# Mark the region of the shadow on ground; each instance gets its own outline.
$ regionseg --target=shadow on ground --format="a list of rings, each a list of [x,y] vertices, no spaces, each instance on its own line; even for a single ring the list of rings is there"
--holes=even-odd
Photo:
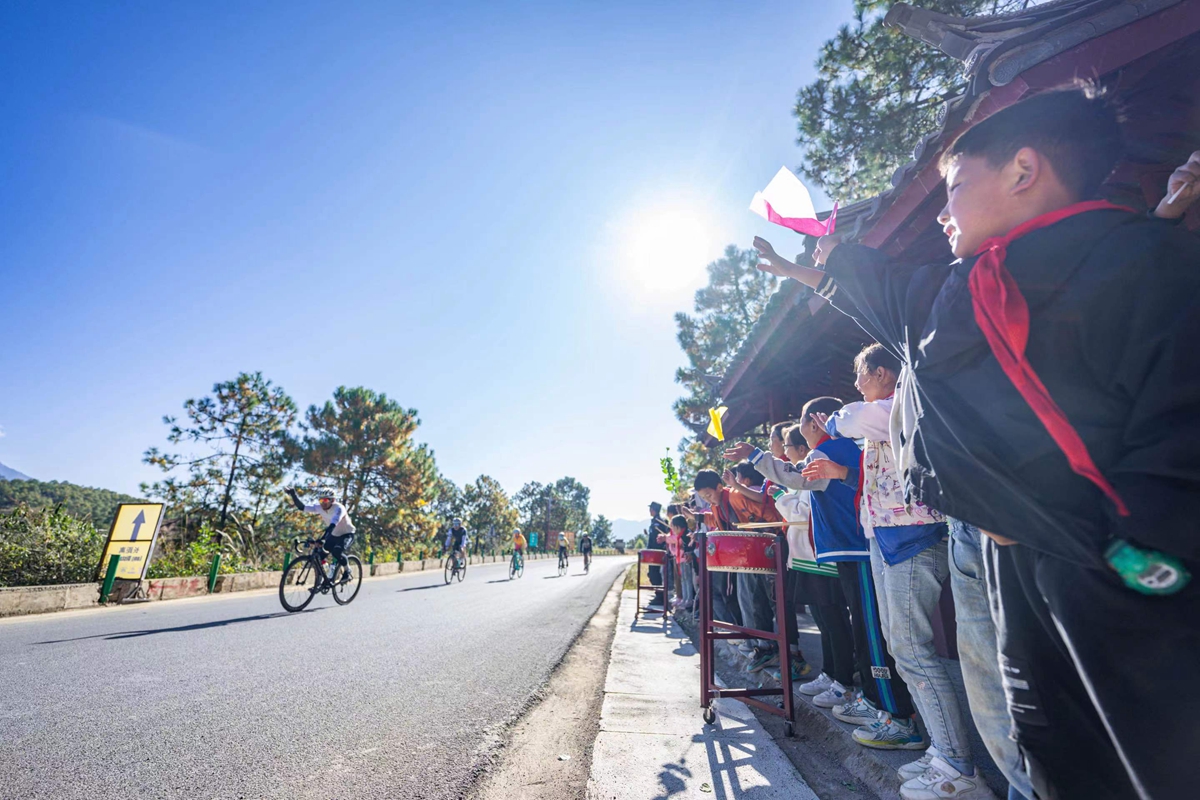
[[[117,640],[166,633],[175,633],[221,627],[236,624],[274,619],[319,611],[325,607],[318,607],[295,613],[286,611],[243,617],[165,628],[97,634],[87,636],[56,640],[51,640],[35,643],[44,645],[95,639]]]

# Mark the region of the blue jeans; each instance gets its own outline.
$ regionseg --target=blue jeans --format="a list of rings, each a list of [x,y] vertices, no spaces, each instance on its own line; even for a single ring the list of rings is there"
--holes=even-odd
[[[689,559],[685,557],[680,564],[681,584],[681,591],[683,602],[690,605],[695,598],[695,590],[693,569]]]
[[[929,732],[932,743],[944,757],[961,760],[970,760],[970,748],[955,688],[934,646],[932,620],[948,571],[947,541],[943,540],[900,563],[892,565],[886,563],[873,537],[870,541],[872,570],[879,598],[881,622],[889,649]]]
[[[765,631],[774,632],[775,626],[775,619],[772,595],[774,588],[774,579],[765,575],[739,572],[736,576],[737,588],[737,598],[741,613],[743,627]],[[774,647],[774,642],[766,639],[749,639],[751,645],[761,648]]]
[[[1012,726],[1001,681],[994,614],[998,609],[989,597],[984,576],[979,528],[957,520],[950,520],[950,546],[949,569],[955,605],[959,657],[973,721],[988,752],[1010,785],[1010,800],[1033,797],[1029,779],[1023,768],[1018,747],[1010,737]]]

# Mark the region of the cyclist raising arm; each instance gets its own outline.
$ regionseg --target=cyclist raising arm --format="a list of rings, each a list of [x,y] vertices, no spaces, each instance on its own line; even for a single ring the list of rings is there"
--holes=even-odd
[[[295,489],[290,487],[285,491],[298,510],[319,515],[327,524],[319,544],[334,560],[334,569],[331,575],[331,580],[336,576],[338,566],[345,572],[346,566],[345,552],[353,541],[356,529],[344,505],[335,501],[333,490],[323,488],[318,490],[318,504],[305,504],[299,498]]]

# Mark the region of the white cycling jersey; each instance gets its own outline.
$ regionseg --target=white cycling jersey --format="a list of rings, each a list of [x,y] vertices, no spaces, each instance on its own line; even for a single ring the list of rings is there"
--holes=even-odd
[[[341,536],[355,533],[356,529],[349,514],[341,503],[333,502],[327,511],[319,504],[309,504],[304,506],[304,512],[319,514],[327,525],[335,525],[330,535]]]

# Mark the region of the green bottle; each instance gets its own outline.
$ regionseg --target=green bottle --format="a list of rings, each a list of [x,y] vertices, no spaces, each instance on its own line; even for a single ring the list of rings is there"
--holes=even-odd
[[[1172,556],[1155,551],[1140,548],[1124,540],[1117,539],[1106,549],[1105,558],[1129,588],[1146,595],[1167,595],[1177,593],[1189,583],[1191,577],[1190,573],[1180,560]]]

